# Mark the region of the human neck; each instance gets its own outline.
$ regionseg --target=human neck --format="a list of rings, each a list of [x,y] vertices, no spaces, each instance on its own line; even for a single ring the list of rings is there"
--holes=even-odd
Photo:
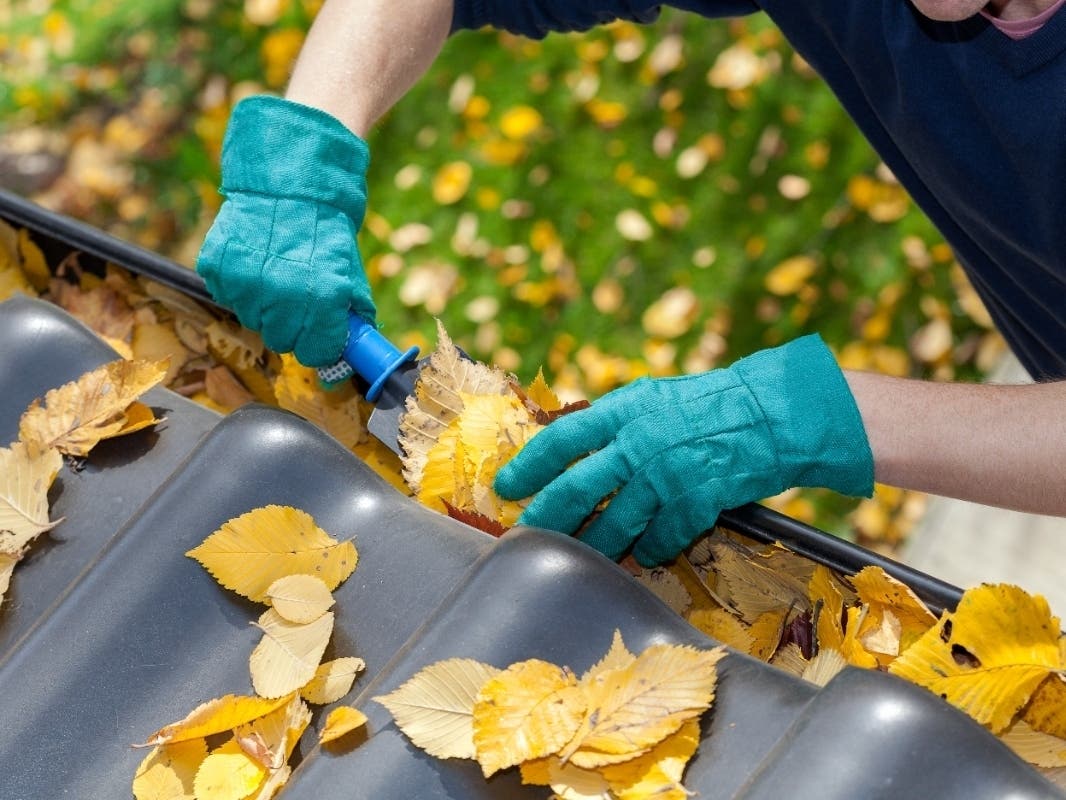
[[[1057,0],[991,0],[986,7],[987,12],[993,16],[1008,21],[1029,19],[1036,16],[1052,6]]]

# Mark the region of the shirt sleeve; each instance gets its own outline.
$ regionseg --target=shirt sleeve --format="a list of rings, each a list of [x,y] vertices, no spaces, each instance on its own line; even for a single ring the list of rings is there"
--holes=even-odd
[[[706,17],[742,16],[759,10],[757,0],[672,0],[666,4],[661,0],[455,0],[452,25],[452,32],[489,26],[532,38],[542,38],[551,32],[583,31],[599,25],[621,20],[648,24],[656,20],[662,4],[692,11]]]

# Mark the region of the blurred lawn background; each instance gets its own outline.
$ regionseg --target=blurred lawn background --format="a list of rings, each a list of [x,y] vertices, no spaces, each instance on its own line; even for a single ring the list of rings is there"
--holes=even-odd
[[[996,364],[1004,346],[940,236],[895,182],[819,78],[762,15],[714,22],[666,9],[654,25],[614,24],[583,35],[554,35],[540,43],[490,31],[457,34],[427,77],[381,122],[371,137],[370,210],[360,239],[385,332],[400,344],[434,345],[434,316],[475,358],[497,363],[528,382],[542,366],[550,383],[566,398],[595,397],[637,377],[706,370],[807,332],[820,331],[845,366],[940,380],[980,378]],[[0,165],[4,188],[190,265],[218,207],[218,155],[230,109],[243,95],[281,91],[320,1],[314,0],[0,0]],[[874,500],[859,502],[822,491],[792,491],[770,502],[792,516],[892,554],[924,509],[923,496],[879,486]]]

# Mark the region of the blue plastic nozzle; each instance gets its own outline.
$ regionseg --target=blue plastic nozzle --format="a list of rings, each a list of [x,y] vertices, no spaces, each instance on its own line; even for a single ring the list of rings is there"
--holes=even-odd
[[[366,399],[372,402],[376,401],[390,375],[403,365],[416,359],[419,351],[418,347],[412,347],[403,353],[380,333],[374,325],[355,313],[349,315],[349,336],[341,358],[350,365],[370,386],[365,395]]]

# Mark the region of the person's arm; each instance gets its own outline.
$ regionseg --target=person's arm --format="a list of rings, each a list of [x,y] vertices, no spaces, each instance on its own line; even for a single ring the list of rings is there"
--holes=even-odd
[[[1011,386],[935,383],[889,377],[872,373],[844,372],[860,411],[874,457],[875,477],[878,482],[1027,512],[1066,516],[1066,382]]]
[[[338,119],[357,135],[365,137],[375,122],[392,107],[427,70],[440,52],[450,31],[453,9],[453,0],[408,0],[398,3],[394,0],[327,0],[316,17],[298,59],[286,93],[286,99],[325,111]]]

